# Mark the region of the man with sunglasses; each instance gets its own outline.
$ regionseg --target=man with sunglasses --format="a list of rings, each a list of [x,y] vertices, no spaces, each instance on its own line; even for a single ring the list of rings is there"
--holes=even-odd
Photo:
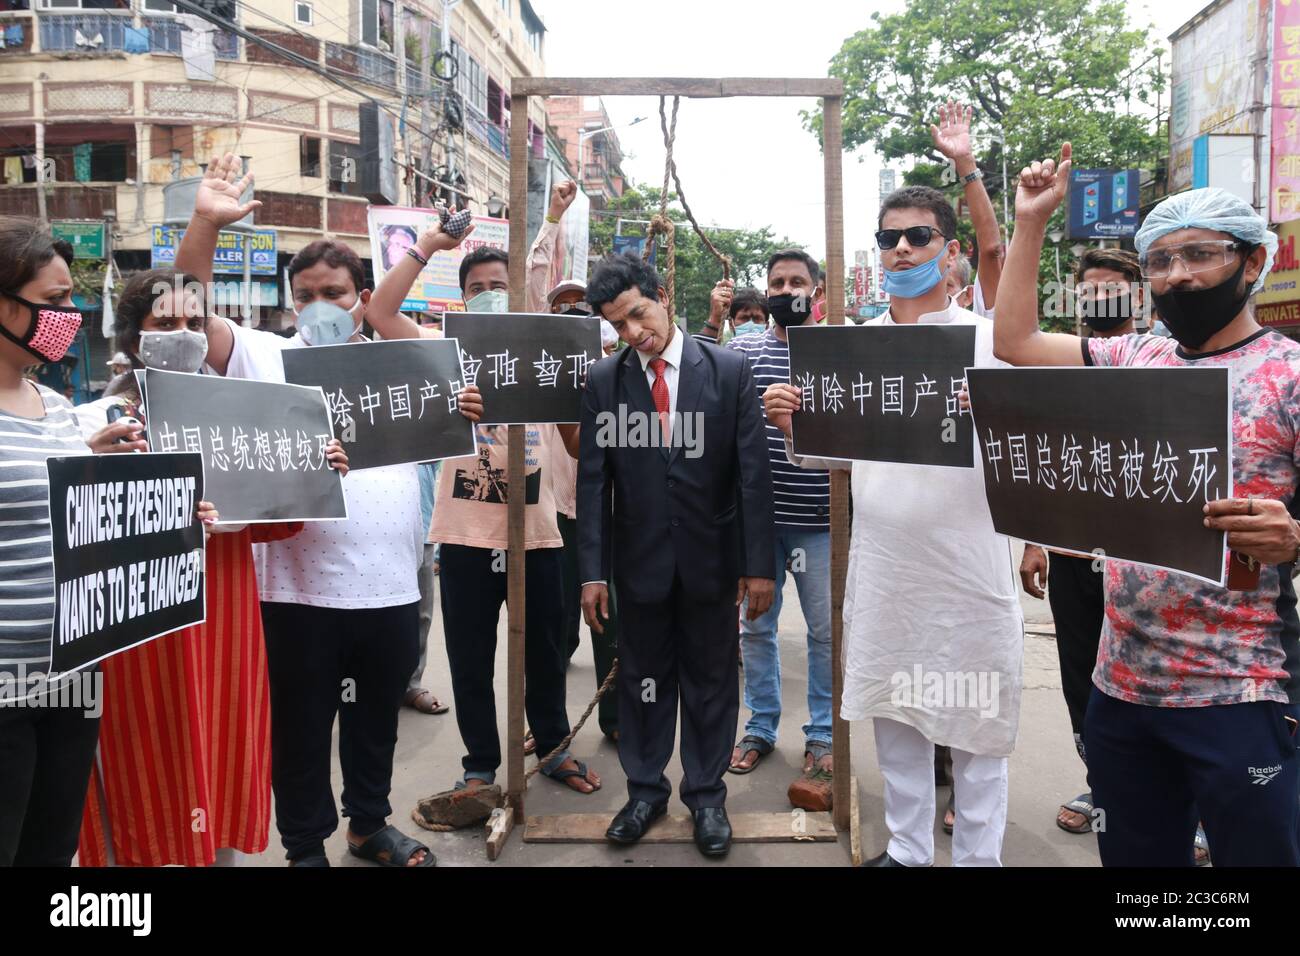
[[[933,863],[935,809],[934,744],[951,747],[956,801],[952,859],[954,866],[999,866],[1007,809],[1007,757],[1014,746],[1018,723],[1023,626],[1007,540],[994,532],[984,493],[983,476],[972,451],[972,468],[949,468],[871,461],[852,463],[853,523],[844,611],[845,635],[842,717],[851,720],[873,719],[877,754],[885,785],[885,818],[892,837],[885,851],[866,864],[879,867],[928,866]],[[868,325],[975,325],[974,366],[994,366],[992,322],[954,304],[944,281],[959,254],[954,210],[942,192],[926,187],[907,187],[891,194],[882,202],[877,237],[891,309]],[[936,704],[928,695],[897,693],[901,683],[917,675],[983,675],[988,693],[982,707],[962,694]],[[791,441],[791,414],[800,408],[800,390],[787,384],[775,384],[764,395],[768,421],[783,431],[789,460],[808,468],[844,467],[842,463],[795,458]]]
[[[1106,814],[1098,834],[1102,864],[1109,866],[1191,866],[1198,810],[1216,866],[1300,866],[1300,768],[1296,730],[1300,709],[1300,628],[1292,579],[1300,543],[1296,494],[1300,470],[1300,346],[1256,323],[1248,303],[1272,265],[1278,241],[1248,203],[1220,189],[1198,189],[1168,197],[1151,212],[1134,239],[1153,303],[1173,338],[1134,335],[1085,339],[1039,330],[1035,305],[1038,262],[1048,218],[1067,195],[1071,149],[1066,143],[1058,166],[1051,158],[1022,169],[1016,200],[1017,232],[1006,266],[996,324],[997,354],[1015,365],[1183,367],[1225,366],[1231,369],[1234,495],[1205,504],[1205,526],[1227,532],[1228,547],[1259,565],[1259,579],[1253,590],[1227,590],[1177,573],[1111,560],[1105,570],[1106,615],[1084,727],[1094,804]]]

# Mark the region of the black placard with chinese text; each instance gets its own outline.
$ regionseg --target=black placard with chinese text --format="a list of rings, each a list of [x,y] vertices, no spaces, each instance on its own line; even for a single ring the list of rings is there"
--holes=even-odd
[[[51,672],[72,672],[122,651],[205,619],[205,556],[203,530],[195,512],[204,495],[203,463],[199,454],[90,455],[47,459],[56,603],[51,636]]]
[[[1222,585],[1225,573],[1225,534],[1203,527],[1205,501],[1232,495],[1232,471],[1228,368],[1205,368],[1040,368],[968,370],[972,409],[980,442],[987,498],[997,532],[1061,550],[1115,558],[1182,572]]]
[[[476,385],[482,394],[484,406],[483,424],[575,423],[580,419],[581,387],[587,366],[602,357],[599,321],[597,317],[508,313],[467,313],[449,312],[444,314],[444,333],[459,340],[466,381]]]
[[[463,384],[458,348],[455,339],[417,339],[367,342],[284,350],[282,355],[287,382],[323,388],[336,434],[344,441],[351,470],[472,455],[475,449],[473,424],[459,412],[456,396]]]
[[[145,418],[152,451],[197,451],[203,455],[208,497],[217,509],[223,522],[256,522],[339,519],[348,517],[341,476],[326,461],[326,443],[333,437],[325,398],[321,389],[296,385],[147,369]]]
[[[788,330],[790,349],[790,382],[802,391],[802,409],[793,418],[793,444],[796,455],[822,458],[881,461],[970,468],[974,466],[972,428],[969,414],[959,409],[958,398],[966,369],[974,361],[975,325],[849,326],[794,327]]]

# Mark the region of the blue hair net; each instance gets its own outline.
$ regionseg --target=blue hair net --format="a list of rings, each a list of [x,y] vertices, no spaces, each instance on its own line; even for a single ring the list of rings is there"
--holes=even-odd
[[[1201,188],[1169,196],[1155,207],[1138,230],[1134,240],[1139,257],[1143,256],[1156,239],[1180,229],[1200,228],[1229,233],[1245,243],[1264,246],[1266,253],[1265,264],[1251,291],[1256,293],[1263,287],[1265,278],[1272,268],[1278,243],[1276,235],[1268,230],[1266,221],[1244,200],[1220,188]]]

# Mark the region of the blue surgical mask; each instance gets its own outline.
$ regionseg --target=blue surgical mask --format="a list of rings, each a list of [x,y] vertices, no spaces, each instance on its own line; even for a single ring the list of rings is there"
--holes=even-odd
[[[508,292],[503,290],[489,290],[480,293],[465,302],[467,312],[492,313],[504,313],[509,311],[508,301],[509,297]]]
[[[943,254],[941,250],[934,258],[913,268],[895,271],[883,270],[884,276],[882,286],[885,293],[902,298],[917,298],[923,296],[946,278],[947,270],[940,272],[938,261]]]
[[[359,299],[351,308],[345,310],[338,306],[326,301],[315,301],[302,308],[296,315],[296,327],[304,342],[310,346],[333,345],[347,343],[360,328],[360,321],[354,318],[354,314],[361,304]]]

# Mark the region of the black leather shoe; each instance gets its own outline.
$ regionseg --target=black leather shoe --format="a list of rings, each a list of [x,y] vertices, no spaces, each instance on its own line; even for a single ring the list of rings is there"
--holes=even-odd
[[[620,844],[632,844],[640,840],[652,823],[666,813],[667,808],[666,804],[652,805],[644,801],[633,799],[628,801],[615,817],[608,828],[605,835],[609,841]]]
[[[707,807],[694,811],[694,841],[703,855],[713,857],[725,856],[731,844],[732,830],[725,809],[721,807]]]
[[[861,865],[863,867],[897,867],[906,868],[906,864],[901,863],[894,859],[886,851],[878,856],[869,860],[864,861]]]

